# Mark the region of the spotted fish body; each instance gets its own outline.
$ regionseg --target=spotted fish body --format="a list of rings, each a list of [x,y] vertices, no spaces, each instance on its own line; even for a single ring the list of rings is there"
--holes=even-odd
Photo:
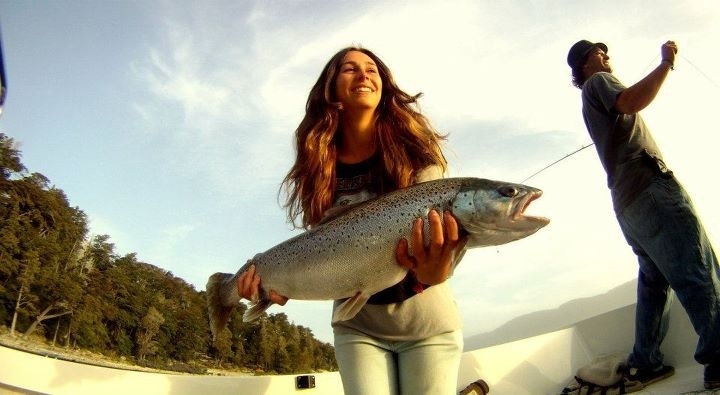
[[[540,190],[523,185],[476,178],[447,178],[421,183],[392,192],[352,207],[333,218],[256,256],[235,274],[217,273],[210,277],[207,288],[211,327],[215,335],[226,324],[230,311],[240,300],[236,286],[237,277],[253,263],[261,279],[260,299],[246,311],[243,321],[251,321],[259,317],[271,304],[269,297],[270,290],[291,299],[312,300],[332,300],[349,298],[334,313],[333,322],[350,319],[361,309],[370,296],[399,282],[405,277],[407,270],[396,263],[395,248],[401,238],[411,239],[411,223],[417,218],[426,218],[431,208],[441,212],[450,210],[457,220],[462,232],[469,237],[465,248],[504,244],[533,234],[549,222],[546,218],[526,216],[523,212],[527,205],[542,194]]]

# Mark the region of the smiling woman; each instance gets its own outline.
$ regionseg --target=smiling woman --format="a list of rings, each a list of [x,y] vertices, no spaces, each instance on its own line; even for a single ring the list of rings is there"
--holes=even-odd
[[[296,160],[283,182],[288,194],[287,204],[289,221],[300,220],[303,227],[318,230],[324,217],[334,209],[376,197],[380,199],[412,185],[443,177],[447,164],[440,148],[443,139],[416,107],[417,96],[407,94],[397,86],[388,67],[372,51],[359,47],[347,47],[337,52],[327,63],[309,94],[305,115],[296,131]],[[447,281],[466,241],[453,214],[439,205],[426,205],[427,229],[423,217],[417,218],[418,209],[399,223],[406,231],[408,240],[389,239],[388,256],[381,257],[383,263],[399,272],[392,283],[376,289],[355,286],[351,293],[335,296],[334,317],[343,317],[333,321],[335,351],[346,395],[377,394],[454,393],[462,348],[460,317]],[[262,289],[260,275],[252,261],[238,278],[238,295],[254,301],[257,295],[270,293],[269,300],[283,305],[288,299],[272,293],[283,289],[272,289],[272,277],[263,273],[269,289]],[[341,254],[335,253],[328,261],[336,267],[341,261]],[[346,305],[357,305],[352,314],[343,314]],[[360,260],[351,262],[356,267],[364,267]],[[352,242],[344,241],[344,246],[353,246]],[[426,234],[430,242],[424,243]],[[263,268],[258,257],[258,267]]]

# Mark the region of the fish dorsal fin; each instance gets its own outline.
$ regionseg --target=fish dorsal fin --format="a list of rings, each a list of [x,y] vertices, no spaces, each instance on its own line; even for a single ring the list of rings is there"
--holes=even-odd
[[[345,321],[351,319],[359,312],[369,299],[369,296],[365,295],[360,291],[352,297],[346,300],[338,306],[333,314],[332,321],[334,323],[341,321]]]

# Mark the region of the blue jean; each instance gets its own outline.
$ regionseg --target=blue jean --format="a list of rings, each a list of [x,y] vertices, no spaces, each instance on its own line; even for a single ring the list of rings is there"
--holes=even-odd
[[[334,343],[336,357],[339,367],[345,395],[378,395],[425,394],[452,395],[456,393],[458,375],[463,346],[462,334],[459,330],[438,335],[418,341],[383,341],[360,333],[344,334],[335,334]]]
[[[627,362],[632,366],[642,369],[655,369],[662,365],[663,357],[660,347],[668,328],[668,312],[672,297],[670,289],[674,291],[679,301],[686,311],[699,338],[695,354],[695,360],[702,364],[720,362],[720,270],[715,253],[687,193],[674,177],[658,175],[648,187],[626,207],[617,213],[618,221],[627,241],[638,258],[639,266],[636,315],[635,344]]]

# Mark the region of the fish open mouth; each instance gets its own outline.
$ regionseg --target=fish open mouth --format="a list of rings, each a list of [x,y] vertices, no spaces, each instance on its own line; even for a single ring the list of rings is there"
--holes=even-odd
[[[526,211],[532,202],[538,199],[542,196],[542,191],[538,190],[533,191],[529,191],[517,202],[513,219],[517,221],[523,221],[535,223],[541,223],[543,226],[550,222],[549,218],[538,216],[527,215]]]

